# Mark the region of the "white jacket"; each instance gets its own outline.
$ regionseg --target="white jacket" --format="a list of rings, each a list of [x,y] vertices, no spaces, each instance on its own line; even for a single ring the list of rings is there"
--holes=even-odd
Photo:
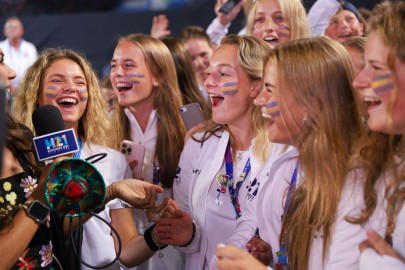
[[[285,201],[296,163],[297,163],[298,153],[296,149],[290,147],[286,152],[274,151],[270,158],[263,167],[262,172],[258,174],[257,180],[252,183],[251,189],[256,195],[248,195],[247,199],[248,203],[243,216],[239,221],[236,229],[237,233],[232,236],[228,243],[243,249],[249,236],[259,227],[260,237],[272,246],[274,269],[277,262],[277,257],[276,252],[280,250],[279,239],[282,225],[281,218],[284,212]],[[363,228],[359,225],[354,225],[347,222],[344,218],[348,215],[354,215],[360,211],[363,206],[362,187],[361,177],[354,171],[349,174],[347,181],[341,196],[334,228],[331,239],[331,243],[326,255],[324,263],[322,263],[322,255],[323,243],[322,236],[318,235],[312,244],[308,269],[358,269],[359,252],[358,246],[366,237]],[[302,181],[302,175],[298,172],[297,185]],[[260,189],[256,191],[257,187]]]
[[[385,269],[396,270],[405,269],[405,263],[393,257],[385,255],[382,256],[373,249],[368,248],[361,253],[360,262],[360,270],[368,270]],[[387,201],[384,199],[385,195],[385,188],[384,183],[389,182],[382,179],[379,182],[379,184],[376,189],[377,190],[378,198],[377,206],[370,219],[370,227],[376,231],[380,236],[384,237],[386,229],[387,219],[385,208]],[[395,229],[392,236],[392,244],[394,249],[403,257],[405,257],[405,207],[402,208],[396,218]]]
[[[225,131],[223,133],[219,133],[220,137],[212,136],[207,140],[202,143],[189,139],[186,143],[180,159],[179,168],[180,172],[174,182],[173,187],[174,198],[178,203],[180,208],[190,213],[197,226],[197,233],[195,239],[187,248],[178,248],[187,253],[186,258],[186,265],[185,269],[208,269],[210,260],[205,257],[211,258],[210,252],[215,249],[218,243],[224,243],[232,233],[236,224],[235,213],[231,210],[220,212],[223,216],[212,219],[207,218],[214,215],[211,213],[207,214],[207,209],[212,209],[213,200],[209,200],[214,195],[208,192],[218,185],[214,179],[216,175],[223,167],[225,151],[229,140],[229,133]],[[239,199],[244,197],[247,191],[246,186],[259,170],[261,164],[254,156],[250,154],[251,170],[239,191]],[[218,229],[218,230],[207,233],[207,227],[213,227],[213,223]],[[242,200],[240,201],[242,216],[244,215],[245,202]],[[229,200],[228,192],[223,196],[224,200]],[[201,133],[194,137],[202,137]],[[238,175],[235,171],[233,175]]]

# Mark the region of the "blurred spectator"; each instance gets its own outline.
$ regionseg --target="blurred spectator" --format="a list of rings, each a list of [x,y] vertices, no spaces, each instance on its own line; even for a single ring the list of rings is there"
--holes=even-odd
[[[211,119],[211,106],[210,102],[205,99],[198,86],[197,79],[193,70],[193,65],[191,55],[187,49],[185,44],[181,39],[172,37],[165,37],[160,39],[169,49],[172,55],[176,68],[177,78],[182,96],[183,104],[199,103],[203,113],[205,119]]]
[[[365,48],[367,39],[366,37],[355,36],[348,39],[342,42],[342,44],[347,50],[352,61],[356,75],[364,68],[365,64],[364,56],[365,52]]]
[[[36,47],[31,43],[23,39],[24,30],[22,22],[18,17],[12,16],[7,19],[4,26],[4,35],[6,39],[0,42],[0,47],[3,51],[6,56],[4,61],[13,69],[15,70],[17,76],[12,82],[12,87],[11,92],[13,96],[13,91],[17,90],[19,83],[22,78],[24,73],[32,64],[36,60],[38,55]]]
[[[108,75],[104,77],[101,81],[101,86],[102,94],[105,100],[106,100],[108,112],[110,112],[114,109],[116,101],[116,95],[113,89],[110,79],[109,74]]]
[[[190,54],[192,58],[194,69],[196,75],[200,90],[206,98],[209,96],[203,86],[204,81],[208,77],[207,74],[211,57],[213,53],[214,46],[204,29],[198,26],[186,26],[180,34],[180,38],[184,41]]]

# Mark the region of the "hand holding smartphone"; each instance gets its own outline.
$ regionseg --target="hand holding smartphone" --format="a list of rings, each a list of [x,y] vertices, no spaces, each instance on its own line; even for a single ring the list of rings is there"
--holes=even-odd
[[[231,12],[231,10],[242,0],[229,0],[223,4],[220,8],[219,11],[224,14],[227,14]]]
[[[125,157],[128,162],[133,174],[133,177],[137,179],[141,179],[142,177],[142,170],[145,151],[145,150],[144,146],[128,140],[125,140],[121,142],[121,146],[120,148]]]
[[[181,107],[180,108],[180,114],[186,127],[187,131],[191,129],[191,128],[204,121],[205,120],[203,115],[199,104],[197,103],[190,103],[192,104],[187,104]]]

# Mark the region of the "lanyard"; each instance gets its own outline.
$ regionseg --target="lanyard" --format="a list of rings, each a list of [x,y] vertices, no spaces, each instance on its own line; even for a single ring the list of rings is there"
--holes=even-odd
[[[80,158],[82,147],[82,141],[80,135],[78,141],[79,150],[76,152],[74,154],[73,158],[78,159]]]
[[[288,191],[284,208],[283,214],[281,217],[282,223],[289,208],[289,206],[292,200],[294,189],[295,191],[297,177],[299,165],[297,161],[293,174]]]
[[[234,186],[233,177],[233,169],[232,154],[231,149],[229,141],[228,143],[225,154],[225,163],[227,183],[231,201],[235,211],[236,219],[237,219],[241,216],[241,212],[240,205],[238,199],[238,195],[240,188],[250,171],[251,167],[250,160],[250,156],[248,159],[245,165],[242,173],[239,177],[238,181],[237,181]]]
[[[156,158],[153,163],[153,176],[152,180],[153,184],[158,185],[160,181],[160,168],[157,158]]]
[[[299,165],[298,161],[297,161],[290,184],[287,195],[283,213],[281,217],[281,221],[284,222],[285,216],[289,208],[291,202],[293,198],[293,194],[294,190],[295,190]],[[276,269],[279,270],[284,269],[284,266],[287,266],[288,250],[288,244],[286,239],[286,235],[284,234],[281,239],[280,250],[281,251],[276,252],[276,253],[278,260],[276,265]]]

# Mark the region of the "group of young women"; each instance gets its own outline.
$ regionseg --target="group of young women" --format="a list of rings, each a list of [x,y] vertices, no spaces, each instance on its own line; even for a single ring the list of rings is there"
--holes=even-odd
[[[110,80],[118,100],[108,117],[97,77],[84,57],[68,49],[46,49],[26,73],[13,105],[8,127],[0,189],[0,252],[2,267],[16,269],[23,267],[77,269],[110,264],[107,269],[117,269],[136,266],[140,269],[340,269],[403,269],[405,265],[404,178],[404,141],[405,115],[402,109],[405,102],[405,2],[387,1],[376,6],[369,28],[362,71],[356,72],[348,50],[340,43],[327,37],[310,38],[305,11],[300,1],[257,0],[246,25],[248,36],[227,35],[214,51],[203,82],[211,103],[212,117],[191,131],[191,137],[185,141],[186,131],[178,111],[184,100],[177,78],[175,64],[170,50],[158,39],[140,34],[127,35],[119,40],[112,56]],[[60,110],[66,128],[73,128],[82,143],[77,157],[84,159],[101,151],[108,156],[94,164],[104,177],[107,187],[105,208],[98,214],[113,225],[120,237],[122,247],[119,260],[115,261],[120,243],[109,227],[95,217],[84,216],[82,258],[85,264],[73,264],[63,240],[68,231],[68,220],[51,212],[47,222],[39,224],[22,205],[36,201],[45,202],[44,184],[51,165],[44,166],[36,161],[31,149],[33,129],[31,116],[36,107],[50,103]],[[145,147],[140,180],[131,179],[131,172],[123,154],[118,152],[122,140],[130,140]],[[0,76],[9,83],[16,74],[2,62],[0,66]],[[160,215],[146,215],[142,208]],[[136,209],[128,208],[126,202]]]

